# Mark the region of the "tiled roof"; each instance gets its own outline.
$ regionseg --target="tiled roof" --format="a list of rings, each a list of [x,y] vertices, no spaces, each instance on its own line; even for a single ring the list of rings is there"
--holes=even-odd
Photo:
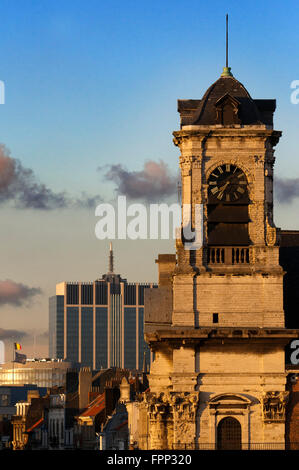
[[[41,424],[42,424],[42,423],[44,420],[44,418],[40,418],[38,421],[29,428],[28,428],[26,432],[28,433],[31,432]]]
[[[84,417],[95,416],[99,413],[105,409],[105,394],[101,394],[94,400],[90,404],[86,410],[82,413],[81,413],[80,417]]]

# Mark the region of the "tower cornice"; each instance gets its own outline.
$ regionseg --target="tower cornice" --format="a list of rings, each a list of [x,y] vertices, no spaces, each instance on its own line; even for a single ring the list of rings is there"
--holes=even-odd
[[[249,129],[248,127],[232,128],[209,128],[197,126],[192,126],[192,129],[184,129],[173,132],[174,139],[173,140],[174,145],[179,146],[185,141],[191,139],[203,142],[210,138],[234,139],[235,138],[252,138],[256,139],[258,138],[266,141],[270,139],[272,146],[276,146],[283,132],[270,129],[262,128],[259,126],[253,126]]]

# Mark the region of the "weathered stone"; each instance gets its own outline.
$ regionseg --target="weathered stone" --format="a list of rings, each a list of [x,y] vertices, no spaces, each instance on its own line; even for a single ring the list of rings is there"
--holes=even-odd
[[[186,250],[184,240],[178,239],[176,260],[159,254],[159,287],[151,296],[145,306],[145,337],[155,355],[149,378],[150,392],[146,393],[139,403],[140,429],[148,429],[147,442],[140,431],[139,448],[162,449],[189,447],[215,448],[225,445],[225,418],[240,431],[240,442],[230,443],[234,448],[253,448],[264,444],[280,448],[285,447],[285,405],[287,396],[284,348],[291,338],[298,338],[298,331],[285,329],[283,305],[283,271],[279,263],[279,247],[280,233],[273,223],[273,179],[274,149],[282,133],[273,129],[274,100],[253,100],[243,86],[232,77],[222,77],[207,92],[202,100],[189,100],[179,104],[182,128],[174,134],[174,142],[181,151],[180,162],[182,185],[182,204],[192,204],[191,219],[193,228],[195,223],[195,204],[203,204],[203,246],[193,251]],[[248,202],[242,202],[248,210],[248,238],[251,242],[246,245],[229,245],[224,241],[218,248],[209,244],[209,230],[213,229],[209,217],[209,179],[217,167],[219,175],[225,165],[237,167],[245,177]],[[229,179],[222,186],[222,192],[231,184]],[[226,224],[232,231],[235,225]]]

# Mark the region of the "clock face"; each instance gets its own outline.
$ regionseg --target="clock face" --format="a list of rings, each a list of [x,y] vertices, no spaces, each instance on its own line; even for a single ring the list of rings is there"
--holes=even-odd
[[[210,199],[215,199],[220,202],[224,202],[228,203],[237,201],[243,197],[247,194],[247,181],[246,177],[244,173],[241,169],[236,166],[232,164],[224,164],[215,168],[210,175],[208,182],[208,191]]]

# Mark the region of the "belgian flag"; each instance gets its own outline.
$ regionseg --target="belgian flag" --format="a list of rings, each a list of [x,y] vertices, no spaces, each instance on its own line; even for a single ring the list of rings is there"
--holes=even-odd
[[[17,343],[14,343],[14,349],[17,350],[21,350],[22,349],[21,344]]]

